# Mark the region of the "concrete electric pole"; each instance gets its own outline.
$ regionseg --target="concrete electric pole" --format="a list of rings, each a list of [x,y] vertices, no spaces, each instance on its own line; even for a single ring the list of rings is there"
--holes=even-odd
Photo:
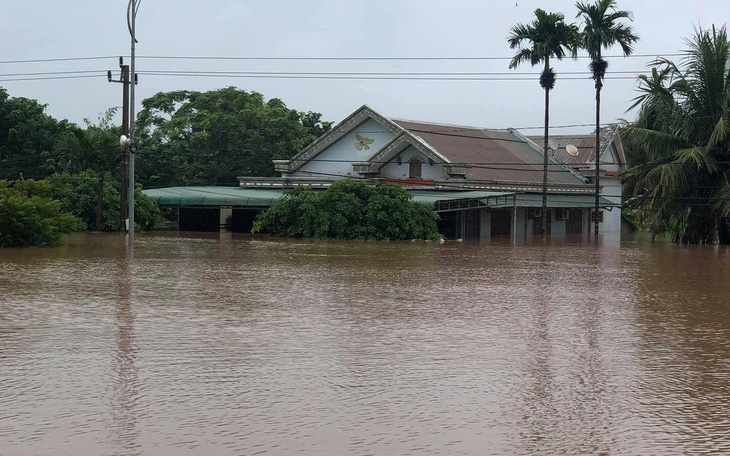
[[[134,242],[134,229],[135,225],[134,208],[134,203],[135,179],[134,170],[136,146],[135,141],[135,87],[137,83],[137,76],[135,70],[136,43],[135,26],[137,12],[141,0],[130,0],[127,9],[127,24],[131,39],[130,68],[131,75],[129,113],[129,164],[128,211],[129,218],[128,241],[129,246],[133,248]]]
[[[128,168],[129,150],[125,141],[120,142],[122,158],[121,161],[121,180],[120,203],[120,231],[125,232],[128,213],[127,202],[128,194]],[[123,57],[119,57],[119,65],[121,70],[120,79],[116,80],[112,79],[112,72],[108,71],[108,81],[123,84],[122,125],[122,133],[125,139],[129,137],[129,92],[130,86],[129,65],[124,65],[123,61]]]

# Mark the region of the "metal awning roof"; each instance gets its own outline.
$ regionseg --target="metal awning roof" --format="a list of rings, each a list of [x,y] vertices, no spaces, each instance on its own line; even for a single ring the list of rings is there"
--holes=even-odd
[[[268,207],[283,197],[284,189],[255,189],[235,187],[207,186],[197,186],[193,187],[174,187],[146,190],[142,192],[161,205],[192,206],[235,206]]]
[[[145,194],[161,205],[186,206],[212,206],[269,207],[284,196],[285,189],[250,188],[209,186],[196,186],[194,187],[174,187],[144,190]],[[471,200],[480,207],[501,208],[512,207],[515,200],[518,207],[542,207],[542,194],[522,194],[511,192],[471,191],[428,191],[408,189],[407,191],[419,205],[431,206],[440,201],[448,201]],[[595,207],[594,195],[550,194],[548,198],[548,207],[559,208],[586,208]],[[604,198],[600,198],[600,207],[608,207],[619,206]]]
[[[161,205],[192,206],[234,206],[257,207],[269,207],[284,195],[285,189],[270,189],[206,186],[196,186],[194,187],[174,187],[146,190],[142,192]],[[507,193],[480,191],[430,191],[406,190],[413,196],[413,200],[419,204],[431,206],[438,201],[469,199],[479,200],[492,197],[513,194]]]

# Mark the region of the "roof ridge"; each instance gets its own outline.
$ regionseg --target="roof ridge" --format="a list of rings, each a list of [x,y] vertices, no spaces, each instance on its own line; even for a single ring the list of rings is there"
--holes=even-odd
[[[461,128],[473,130],[484,131],[490,131],[509,132],[510,129],[506,128],[497,128],[481,127],[465,125],[457,124],[453,124],[438,122],[433,122],[411,119],[400,118],[394,117],[388,117],[388,119],[392,121],[397,123],[398,121],[414,123],[436,126],[440,126],[452,128]]]

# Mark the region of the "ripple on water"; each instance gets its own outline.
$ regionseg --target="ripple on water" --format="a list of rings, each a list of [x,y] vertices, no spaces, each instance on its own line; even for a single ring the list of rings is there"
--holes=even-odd
[[[496,454],[730,454],[730,266],[724,249],[629,246],[617,250],[575,245],[561,247],[406,243],[328,243],[275,241],[246,238],[140,236],[133,259],[125,258],[123,241],[114,236],[81,235],[64,248],[0,251],[0,435],[4,455],[77,454],[113,455],[222,454],[421,455]]]

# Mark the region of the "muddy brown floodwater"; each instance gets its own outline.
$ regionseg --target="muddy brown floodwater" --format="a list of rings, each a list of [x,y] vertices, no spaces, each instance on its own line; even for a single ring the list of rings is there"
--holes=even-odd
[[[133,258],[126,257],[123,237],[99,234],[71,236],[66,247],[51,249],[0,250],[0,453],[4,455],[359,455],[730,454],[730,249],[633,244],[603,248],[578,244],[528,246],[419,243],[335,243],[166,235],[139,235]]]

